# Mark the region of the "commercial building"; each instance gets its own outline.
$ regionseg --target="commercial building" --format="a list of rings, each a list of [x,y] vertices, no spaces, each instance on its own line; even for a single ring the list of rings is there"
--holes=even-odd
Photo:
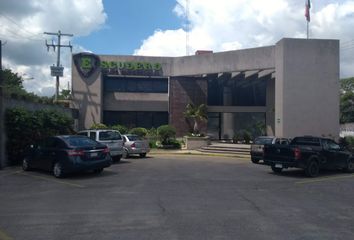
[[[157,127],[164,124],[170,124],[176,127],[178,137],[186,134],[191,127],[184,115],[185,107],[189,102],[195,105],[206,104],[208,111],[208,121],[202,126],[202,130],[215,139],[230,139],[241,130],[246,130],[255,135],[262,134],[263,128],[269,136],[293,137],[299,135],[338,136],[339,132],[339,41],[319,39],[294,39],[284,38],[272,46],[215,53],[203,52],[194,56],[172,57],[125,56],[96,55],[88,53],[73,54],[72,81],[72,107],[78,109],[78,128],[82,129],[90,127],[93,123],[120,124],[132,127]]]

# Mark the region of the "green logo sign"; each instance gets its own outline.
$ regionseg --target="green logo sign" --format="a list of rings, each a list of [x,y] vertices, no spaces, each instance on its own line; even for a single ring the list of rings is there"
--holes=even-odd
[[[161,63],[140,62],[128,61],[100,61],[99,56],[89,53],[80,53],[73,56],[75,65],[78,71],[82,77],[87,78],[93,74],[100,67],[103,74],[126,75],[148,75],[146,76],[155,75],[162,75],[162,67]]]
[[[79,73],[82,77],[87,78],[93,74],[97,69],[100,65],[100,59],[96,55],[89,53],[80,53],[75,55],[74,54],[73,59],[74,63]]]

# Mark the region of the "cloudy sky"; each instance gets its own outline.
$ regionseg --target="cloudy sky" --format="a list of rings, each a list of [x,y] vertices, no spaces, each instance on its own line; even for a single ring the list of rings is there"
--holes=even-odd
[[[70,41],[73,46],[73,52],[89,51],[99,54],[126,55],[181,56],[194,53],[198,49],[211,50],[215,52],[272,45],[284,37],[306,38],[306,21],[304,16],[305,0],[189,0],[189,22],[186,17],[186,0],[31,0],[0,0],[0,38],[3,44],[3,67],[12,69],[23,77],[26,89],[40,95],[54,95],[55,80],[50,75],[50,65],[56,64],[56,55],[51,48],[48,53],[44,40],[56,43],[56,37],[42,34],[45,32],[56,32],[60,30],[64,33],[72,33],[74,37],[64,37],[61,44],[66,44]],[[354,77],[354,0],[312,0],[310,31],[310,38],[341,39],[341,77]],[[61,51],[61,63],[65,67],[64,76],[61,80],[61,88],[67,88],[71,78],[71,51],[66,48]],[[189,28],[189,46],[186,50],[186,32]]]

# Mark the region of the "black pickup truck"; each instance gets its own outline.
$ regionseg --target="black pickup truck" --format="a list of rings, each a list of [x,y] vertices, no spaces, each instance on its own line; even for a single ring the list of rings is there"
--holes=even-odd
[[[320,169],[342,169],[350,172],[354,172],[354,155],[349,151],[330,139],[310,136],[306,136],[302,137],[296,137],[291,141],[289,145],[265,145],[264,148],[263,158],[265,164],[270,166],[274,172],[279,173],[285,168],[289,168],[291,167],[304,169],[307,176],[312,177],[318,176]]]

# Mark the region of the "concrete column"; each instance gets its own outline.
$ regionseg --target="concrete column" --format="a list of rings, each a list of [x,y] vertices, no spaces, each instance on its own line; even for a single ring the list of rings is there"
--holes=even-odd
[[[293,39],[283,39],[276,44],[275,55],[276,78],[275,83],[275,132],[277,136],[288,137],[293,137],[301,135],[308,135],[334,137],[335,138],[339,136],[339,40]]]
[[[270,77],[273,75],[271,73],[266,81],[267,83],[266,92],[266,134],[269,136],[274,136],[275,134],[275,79]]]

